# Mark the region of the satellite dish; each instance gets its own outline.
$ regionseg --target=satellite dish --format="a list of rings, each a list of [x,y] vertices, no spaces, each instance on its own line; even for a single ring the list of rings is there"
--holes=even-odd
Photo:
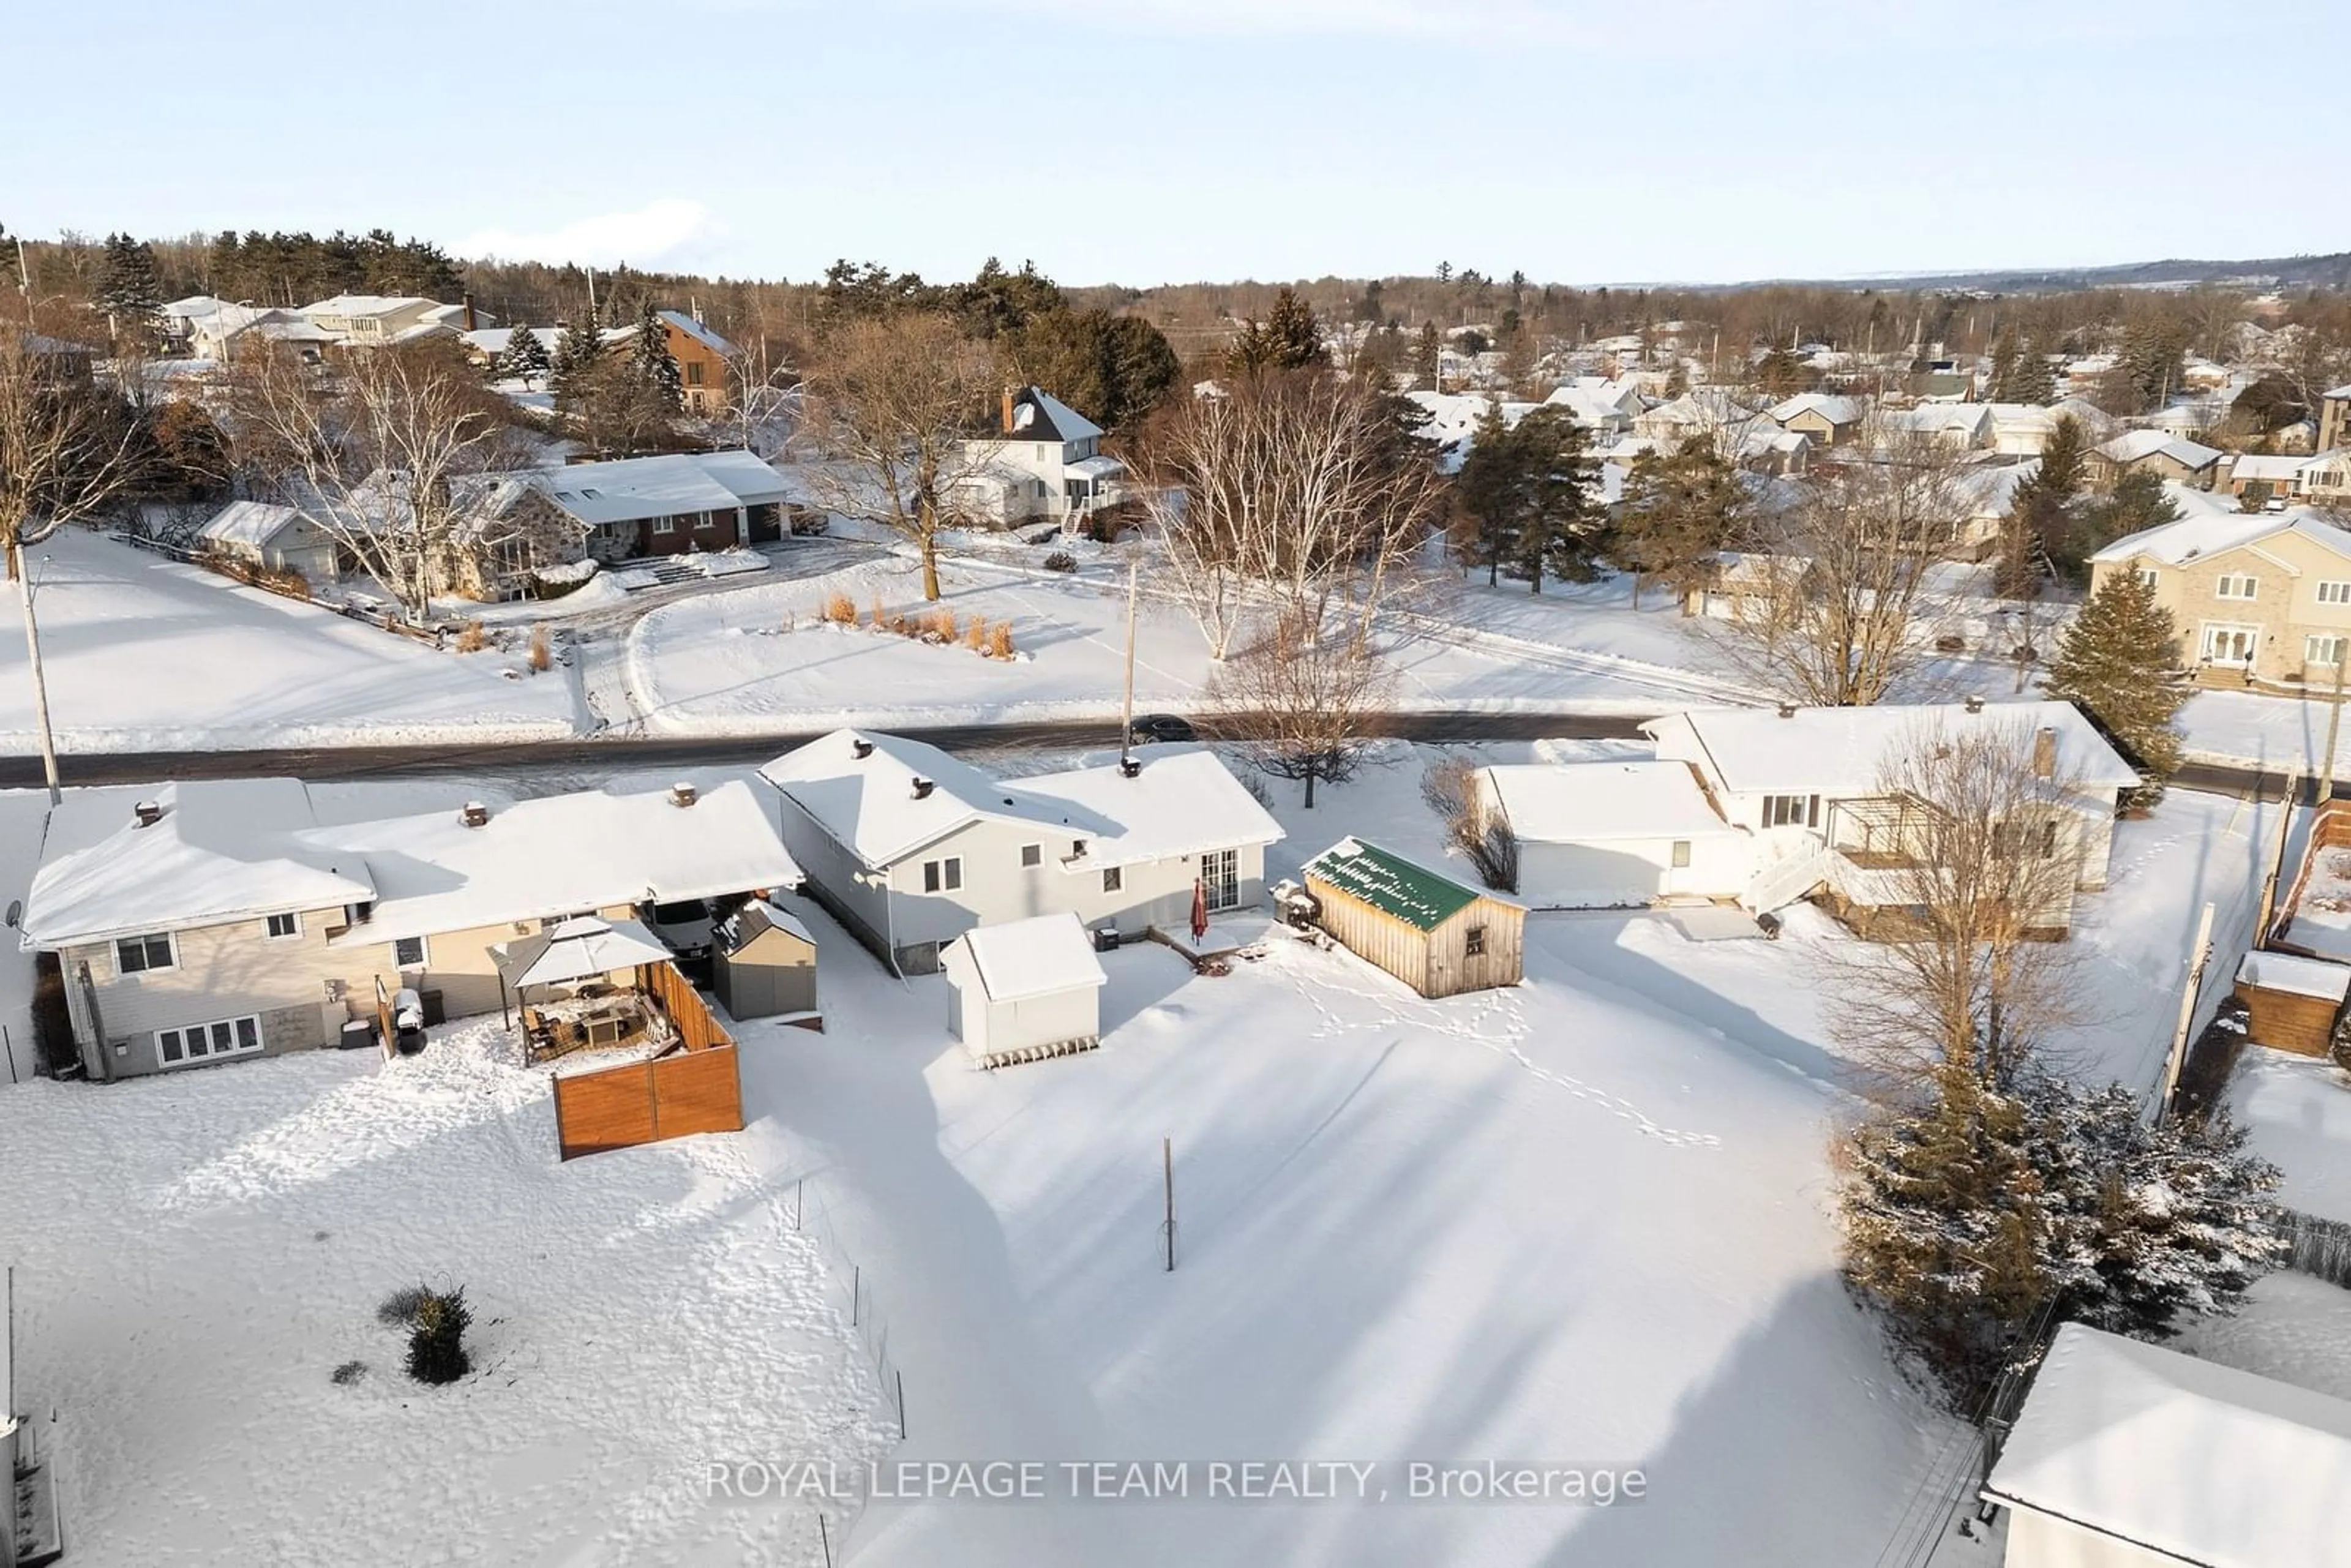
[[[15,928],[18,926],[21,917],[23,906],[21,899],[10,901],[5,917],[6,927]]]

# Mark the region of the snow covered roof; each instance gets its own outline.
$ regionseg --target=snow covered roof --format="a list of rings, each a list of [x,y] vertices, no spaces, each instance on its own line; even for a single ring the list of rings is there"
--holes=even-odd
[[[999,434],[1013,440],[1039,442],[1073,442],[1103,435],[1103,429],[1035,385],[1021,388],[1012,398],[1007,427]]]
[[[2072,705],[2059,700],[1985,705],[1972,713],[1965,704],[1794,708],[1786,717],[1769,708],[1695,709],[1650,721],[1640,727],[1657,741],[1659,756],[1696,763],[1730,793],[1815,793],[1847,799],[1869,797],[1877,790],[1881,764],[1893,749],[1922,737],[1963,735],[1975,728],[2015,735],[2022,744],[2044,727],[2056,734],[2056,775],[2086,789],[2119,789],[2138,784],[2138,775]]]
[[[2245,513],[2211,507],[2173,521],[2123,537],[2096,551],[2091,558],[2093,563],[2126,561],[2144,558],[2176,567],[2287,533],[2295,533],[2338,554],[2351,559],[2351,533],[2305,513],[2292,515]]]
[[[759,775],[869,868],[882,868],[986,815],[1027,820],[1020,800],[980,770],[925,743],[876,732],[843,727],[765,763]]]
[[[715,927],[715,942],[720,951],[730,956],[739,952],[768,930],[779,930],[813,946],[816,939],[801,920],[768,899],[752,899]]]
[[[2241,454],[2235,457],[2231,473],[2232,481],[2266,480],[2275,482],[2292,482],[2314,459],[2303,455]]]
[[[1835,424],[1849,424],[1858,422],[1862,413],[1861,405],[1854,398],[1818,392],[1806,392],[1793,396],[1769,409],[1768,417],[1784,425],[1789,420],[1806,413],[1815,413]]]
[[[1487,894],[1377,846],[1349,836],[1306,862],[1301,873],[1311,880],[1325,883],[1422,931],[1432,931]]]
[[[257,549],[267,545],[287,528],[307,520],[302,513],[290,507],[252,500],[239,500],[231,503],[200,529],[201,538],[219,543],[245,544]]]
[[[2250,951],[2241,963],[2235,977],[2237,982],[2258,988],[2341,1002],[2351,994],[2351,965],[2268,951]]]
[[[723,357],[733,358],[737,351],[732,343],[690,315],[672,309],[661,309],[656,313],[661,320]]]
[[[1887,429],[1919,434],[1937,434],[1954,432],[1972,436],[1980,433],[1991,419],[1988,404],[1963,402],[1930,402],[1908,409],[1882,410],[1878,417]]]
[[[1063,912],[971,929],[956,939],[967,949],[984,991],[991,1001],[1018,1001],[1104,985],[1107,979],[1080,919],[1073,913]]]
[[[790,500],[799,495],[798,487],[753,453],[740,449],[718,452],[667,454],[574,465],[537,475],[534,478],[559,506],[583,522],[593,525],[709,510],[732,511],[741,506]]]
[[[1125,465],[1116,458],[1098,454],[1068,465],[1064,468],[1065,474],[1086,478],[1107,478],[1122,475],[1126,471]]]
[[[1741,833],[1718,813],[1690,767],[1683,761],[1641,760],[1489,767],[1482,772],[1515,836],[1522,841],[1558,843],[1652,839],[1680,840]]]
[[[1630,416],[1622,402],[1601,392],[1582,385],[1571,384],[1558,387],[1544,401],[1546,404],[1564,408],[1576,423],[1596,427],[1620,427],[1629,422]]]
[[[2142,429],[2128,431],[2095,447],[2096,454],[2118,465],[2135,464],[2159,454],[2193,471],[2209,465],[2224,455],[2217,449],[2189,441],[2160,430]]]
[[[343,318],[383,315],[436,303],[423,297],[345,294],[331,297],[300,308],[299,314],[308,317],[324,316]]]
[[[147,826],[116,797],[86,797],[53,810],[42,863],[34,878],[20,922],[22,947],[50,949],[126,935],[217,925],[274,913],[338,907],[376,896],[370,868],[359,855],[301,840],[315,820],[307,789],[298,779],[260,779],[163,784],[148,798],[161,815]]]
[[[691,806],[677,806],[668,791],[622,795],[593,791],[551,796],[491,810],[484,826],[467,826],[458,810],[309,830],[298,838],[314,851],[363,858],[375,886],[372,918],[338,941],[351,946],[645,901],[670,902],[798,884],[802,877],[748,783],[733,781],[699,792]]]
[[[2074,1323],[2061,1326],[1982,1494],[1992,1500],[2066,1520],[2080,1528],[2134,1544],[2141,1553],[2210,1568],[2260,1568],[2339,1561],[2351,1530],[2351,1402]]]
[[[1239,846],[1270,844],[1282,839],[1282,829],[1211,751],[1184,750],[1135,758],[1138,771],[1130,779],[1117,764],[1011,780],[1004,789],[1025,803],[1031,821],[1059,809],[1070,822],[1092,821],[1098,835],[1087,856],[1093,867],[1122,865]]]
[[[2351,384],[2346,384],[2327,391],[2321,394],[2324,400],[2351,400]]]

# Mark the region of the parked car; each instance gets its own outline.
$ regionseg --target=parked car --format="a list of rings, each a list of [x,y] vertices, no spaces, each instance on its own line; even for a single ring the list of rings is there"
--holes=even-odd
[[[1198,737],[1196,728],[1189,721],[1178,716],[1164,714],[1136,716],[1130,726],[1129,745],[1138,745],[1197,741]]]
[[[644,921],[651,931],[674,950],[681,960],[691,962],[707,959],[712,952],[715,915],[707,901],[698,899],[650,904]]]

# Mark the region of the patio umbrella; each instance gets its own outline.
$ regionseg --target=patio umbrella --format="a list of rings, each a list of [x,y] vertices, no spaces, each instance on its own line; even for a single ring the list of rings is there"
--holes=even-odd
[[[670,959],[672,952],[641,924],[632,920],[609,922],[595,916],[574,917],[540,935],[536,946],[519,942],[509,948],[509,962],[519,966],[519,972],[506,975],[507,984],[518,992],[526,987],[551,985]]]
[[[1205,883],[1196,878],[1194,899],[1190,917],[1190,928],[1193,940],[1196,944],[1204,938],[1208,928],[1209,921],[1205,892]]]

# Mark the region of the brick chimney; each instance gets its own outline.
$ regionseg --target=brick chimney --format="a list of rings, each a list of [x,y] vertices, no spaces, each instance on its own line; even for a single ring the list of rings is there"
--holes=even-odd
[[[473,294],[468,289],[461,295],[464,326],[464,329],[469,333],[475,331],[477,326],[477,315]]]
[[[2057,761],[2057,736],[2053,727],[2043,726],[2037,730],[2034,737],[2032,758],[2032,769],[2035,777],[2044,780],[2053,779]]]
[[[1001,433],[1008,436],[1014,431],[1014,413],[1016,392],[1012,387],[1007,386],[1002,390],[1000,420]]]

